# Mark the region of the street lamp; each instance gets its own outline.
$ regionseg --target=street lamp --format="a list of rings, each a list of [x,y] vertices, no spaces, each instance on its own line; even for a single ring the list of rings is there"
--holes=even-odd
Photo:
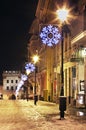
[[[62,35],[61,48],[61,89],[60,96],[64,96],[64,72],[62,71],[64,71],[63,67],[64,63],[63,61],[64,53],[63,51],[64,47],[63,42],[64,44],[64,33],[65,29],[64,25],[65,27],[65,22],[66,22],[69,15],[69,10],[65,8],[63,8],[58,10],[57,9],[57,14],[58,18],[60,21],[62,26],[61,31],[62,29]]]
[[[69,14],[69,10],[64,7],[64,8],[57,10],[58,19],[63,23],[66,21],[69,15],[67,14]]]
[[[36,65],[39,60],[39,56],[38,55],[34,55],[33,57],[33,61],[35,66],[35,79],[34,92],[34,104],[35,106],[38,99],[37,95],[36,94],[36,78],[37,66]]]
[[[69,10],[65,8],[61,8],[63,9],[59,9],[57,12],[58,18],[60,20],[62,27],[61,29],[62,33],[61,49],[61,85],[60,96],[59,101],[60,99],[59,103],[60,117],[60,119],[64,118],[64,112],[66,109],[66,97],[64,95],[64,71],[63,73],[64,69],[63,66],[64,68],[64,61],[63,60],[64,54],[63,49],[64,51],[64,43],[63,45],[64,41],[64,32],[66,31],[65,28],[65,23],[68,17],[69,11]]]

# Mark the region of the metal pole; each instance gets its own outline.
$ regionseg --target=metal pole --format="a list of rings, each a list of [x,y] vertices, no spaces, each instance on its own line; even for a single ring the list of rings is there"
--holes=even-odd
[[[84,89],[85,97],[85,108],[86,106],[86,72],[85,74],[86,70],[86,56],[85,54],[84,61],[84,65],[85,63],[84,67],[85,71],[84,72],[85,81],[84,82],[84,87],[85,91]]]
[[[26,98],[28,102],[28,85],[27,83],[26,92]]]
[[[36,65],[35,67],[35,82],[34,91],[35,96],[36,94]]]
[[[37,101],[36,96],[36,65],[35,67],[35,79],[34,92],[34,104],[35,106]]]
[[[61,48],[61,89],[60,96],[64,96],[64,78],[63,65],[64,64],[63,59],[63,52],[64,54],[63,49],[64,40],[63,31],[63,24],[62,26],[62,35]]]

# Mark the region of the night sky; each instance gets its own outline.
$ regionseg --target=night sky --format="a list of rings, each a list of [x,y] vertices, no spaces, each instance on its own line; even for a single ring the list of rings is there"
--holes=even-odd
[[[27,44],[29,40],[30,37],[29,30],[32,23],[35,18],[35,14],[37,6],[38,0],[0,0],[0,78],[1,76],[3,71],[6,70],[17,70],[21,69],[24,63],[26,62],[27,58]]]

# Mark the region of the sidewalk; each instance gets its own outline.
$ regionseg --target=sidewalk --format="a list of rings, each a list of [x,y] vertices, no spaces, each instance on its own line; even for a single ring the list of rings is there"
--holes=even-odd
[[[32,100],[1,100],[0,103],[0,116],[1,114],[0,121],[0,130],[33,130],[86,130],[86,120],[77,120],[71,117],[68,113],[68,111],[65,112],[65,119],[59,120],[60,118],[59,109],[59,105],[55,103],[42,101],[38,101],[36,106],[35,104],[34,106],[34,101]]]
[[[76,119],[81,120],[83,120],[81,119],[86,120],[86,108],[77,108],[74,106],[69,106],[67,109],[68,115],[73,118]]]
[[[42,123],[41,120],[39,121],[41,125],[42,124],[42,130],[44,130],[44,126],[46,130],[86,130],[86,120],[85,116],[79,116],[75,114],[78,110],[76,108],[70,107],[66,110],[68,111],[65,111],[65,114],[64,119],[60,120],[60,117],[59,104],[54,103],[50,102],[42,101],[39,100],[37,103],[37,105],[34,105],[33,101],[29,101],[28,103],[33,107],[36,112],[40,113],[41,117],[44,117],[45,119],[44,123],[43,121]],[[35,130],[39,130],[38,128]],[[41,130],[41,128],[39,129]]]
[[[77,120],[86,120],[86,108],[77,108],[72,106],[68,106],[66,111],[65,112],[65,117],[67,117]],[[60,115],[59,104],[57,104],[52,102],[42,101],[40,100],[38,101],[36,106],[34,105],[34,101],[33,100],[31,101],[30,99],[30,102],[33,107],[37,107],[38,108],[40,106],[48,106],[52,107],[52,112],[54,110],[55,115],[57,112],[58,114],[59,119],[60,117]],[[43,111],[47,112],[44,110],[43,110]]]

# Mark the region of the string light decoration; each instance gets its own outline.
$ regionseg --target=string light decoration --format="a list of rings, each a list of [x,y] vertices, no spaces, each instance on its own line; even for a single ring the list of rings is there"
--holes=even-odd
[[[57,26],[52,25],[48,25],[48,26],[43,27],[41,32],[40,35],[40,36],[42,43],[51,47],[52,46],[55,44],[55,45],[58,44],[60,39],[61,39],[61,35]]]

